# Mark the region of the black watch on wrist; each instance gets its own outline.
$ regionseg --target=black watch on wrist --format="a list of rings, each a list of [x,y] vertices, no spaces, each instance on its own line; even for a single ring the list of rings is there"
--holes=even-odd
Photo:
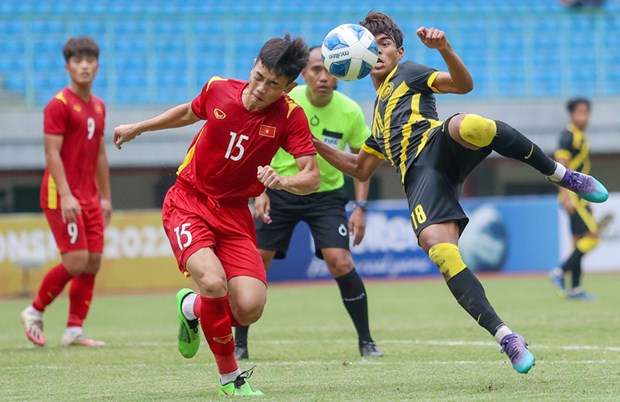
[[[367,201],[359,201],[355,202],[355,207],[359,207],[362,211],[366,212],[368,208]]]

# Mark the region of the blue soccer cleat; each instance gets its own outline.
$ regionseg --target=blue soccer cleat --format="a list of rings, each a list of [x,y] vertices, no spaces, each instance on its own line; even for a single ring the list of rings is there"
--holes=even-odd
[[[535,359],[532,353],[528,350],[526,340],[519,334],[513,333],[503,337],[500,343],[501,345],[501,353],[506,353],[510,360],[514,369],[520,373],[526,374],[535,364]]]
[[[566,298],[569,300],[586,301],[595,301],[600,300],[598,299],[600,298],[595,295],[586,292],[581,289],[573,289],[566,294]]]
[[[565,279],[563,270],[560,268],[553,268],[549,273],[549,277],[559,296],[563,298],[565,297]]]
[[[551,180],[550,181],[575,193],[581,198],[594,203],[601,203],[607,201],[609,194],[605,186],[592,176],[568,169],[566,169],[566,172],[563,177],[559,182]]]

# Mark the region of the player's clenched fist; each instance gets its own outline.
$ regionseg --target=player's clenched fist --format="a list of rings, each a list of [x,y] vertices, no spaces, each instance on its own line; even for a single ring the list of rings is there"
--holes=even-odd
[[[447,47],[447,38],[445,32],[441,30],[433,28],[420,27],[416,30],[416,34],[425,45],[430,48],[435,49],[441,49]]]
[[[113,142],[117,149],[121,149],[121,145],[132,140],[136,137],[141,134],[135,127],[135,125],[131,124],[118,125],[114,130],[113,137]]]
[[[271,166],[259,166],[257,169],[257,178],[265,187],[277,190],[283,189],[284,185],[284,177],[280,176]]]

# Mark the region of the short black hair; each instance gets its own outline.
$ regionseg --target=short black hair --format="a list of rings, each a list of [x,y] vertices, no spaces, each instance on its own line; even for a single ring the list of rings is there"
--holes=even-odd
[[[100,50],[98,45],[92,38],[88,37],[73,37],[68,40],[65,44],[63,48],[63,54],[66,62],[69,62],[69,59],[74,56],[90,56],[94,57],[98,59]]]
[[[285,76],[290,83],[296,80],[302,69],[306,67],[309,57],[309,52],[307,44],[301,37],[297,37],[291,40],[291,36],[287,33],[284,38],[273,38],[269,40],[264,44],[259,53],[257,59],[261,61],[264,66],[279,76]]]
[[[404,36],[402,31],[398,25],[387,15],[380,12],[371,11],[365,18],[360,24],[369,30],[375,37],[380,34],[384,34],[390,37],[394,41],[397,48],[401,48],[403,45],[403,40]]]
[[[591,103],[588,98],[582,97],[577,97],[571,99],[567,101],[566,106],[567,110],[571,115],[579,104],[585,104],[590,111],[591,107]]]

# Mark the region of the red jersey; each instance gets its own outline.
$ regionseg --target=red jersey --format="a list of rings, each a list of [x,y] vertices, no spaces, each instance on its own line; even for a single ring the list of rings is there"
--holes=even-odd
[[[81,204],[85,204],[98,201],[99,195],[95,179],[96,168],[102,137],[104,133],[105,107],[104,101],[91,94],[90,102],[86,102],[75,94],[68,88],[63,88],[46,106],[44,112],[44,134],[63,136],[63,142],[60,154],[68,183],[72,193]],[[55,181],[46,167],[44,174],[40,198],[41,208],[57,209],[60,203]]]
[[[192,142],[184,161],[178,169],[178,183],[187,189],[193,189],[197,194],[211,197],[215,199],[228,198],[244,198],[255,197],[261,194],[265,188],[257,178],[257,167],[268,165],[275,154],[280,147],[296,158],[316,154],[306,116],[301,107],[285,94],[266,108],[250,112],[242,104],[242,93],[249,82],[232,79],[212,77],[192,103],[192,109],[195,114],[206,122]]]

